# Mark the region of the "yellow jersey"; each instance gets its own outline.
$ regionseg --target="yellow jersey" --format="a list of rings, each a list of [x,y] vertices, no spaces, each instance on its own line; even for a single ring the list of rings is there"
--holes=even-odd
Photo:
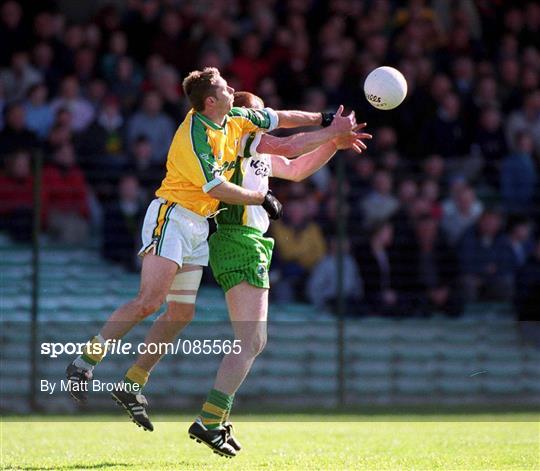
[[[155,195],[176,203],[206,218],[217,210],[219,201],[209,196],[207,192],[224,181],[229,181],[239,163],[239,152],[243,136],[254,131],[269,131],[277,127],[278,121],[276,112],[269,108],[259,110],[243,108],[232,108],[221,126],[215,123],[200,113],[192,109],[177,130],[169,149],[166,166],[166,175]]]

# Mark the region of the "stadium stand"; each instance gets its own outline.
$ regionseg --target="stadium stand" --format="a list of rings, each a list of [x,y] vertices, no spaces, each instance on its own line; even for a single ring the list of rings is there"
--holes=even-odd
[[[526,404],[540,400],[540,352],[523,341],[509,310],[496,310],[486,304],[471,306],[463,317],[454,320],[439,316],[428,319],[389,319],[370,317],[345,320],[345,352],[346,396],[348,404]],[[269,407],[283,404],[282,398],[287,397],[287,404],[334,405],[338,390],[338,325],[332,313],[327,311],[314,312],[313,306],[303,304],[272,305],[270,318],[268,346],[257,361],[243,389],[241,401],[246,404],[259,403]],[[100,325],[114,307],[134,293],[138,286],[137,276],[101,259],[96,249],[68,249],[48,246],[42,251],[41,288],[38,331],[40,342],[85,342],[88,332]],[[31,256],[29,249],[2,237],[0,246],[2,281],[2,309],[0,342],[2,353],[0,366],[2,410],[23,411],[28,407],[30,360],[30,271],[27,266]],[[210,385],[219,360],[219,355],[201,356],[179,354],[166,357],[155,371],[147,391],[163,407],[187,407],[195,403]],[[196,321],[181,335],[183,339],[212,338],[232,338],[222,293],[216,288],[207,287],[202,290]],[[104,380],[116,381],[130,359],[110,356],[99,368],[99,377]],[[64,357],[52,359],[39,354],[39,370],[44,377],[61,379]],[[49,398],[38,395],[41,406],[50,411],[72,410],[73,406],[67,396],[60,395]],[[143,327],[125,340],[135,342],[142,340],[144,332]],[[109,406],[106,396],[97,394],[94,405]],[[65,270],[66,264],[75,262],[77,269]]]

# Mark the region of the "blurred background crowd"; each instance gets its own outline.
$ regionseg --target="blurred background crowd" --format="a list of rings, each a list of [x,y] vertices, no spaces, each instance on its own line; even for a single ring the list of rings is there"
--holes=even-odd
[[[540,4],[532,1],[472,0],[251,0],[135,0],[108,3],[96,1],[90,18],[82,21],[65,2],[3,0],[0,7],[0,227],[18,241],[30,240],[32,205],[32,161],[36,149],[43,151],[42,222],[49,239],[65,245],[100,241],[103,256],[130,269],[137,270],[136,253],[140,243],[139,228],[148,203],[164,175],[166,154],[173,135],[189,108],[181,89],[181,81],[192,69],[217,66],[235,89],[255,92],[272,108],[333,111],[341,104],[356,111],[358,121],[366,121],[374,138],[364,155],[340,152],[330,164],[306,181],[293,184],[273,181],[273,189],[285,206],[285,217],[270,227],[277,244],[271,273],[274,301],[308,301],[318,306],[332,306],[337,292],[336,226],[339,214],[346,216],[347,234],[342,272],[349,312],[354,315],[373,313],[390,316],[441,313],[458,317],[468,302],[487,301],[513,302],[521,319],[533,319],[540,292],[540,181]],[[406,101],[395,111],[383,112],[370,108],[361,90],[365,76],[379,65],[393,65],[403,72],[410,88]],[[338,210],[336,159],[344,159],[346,205]]]

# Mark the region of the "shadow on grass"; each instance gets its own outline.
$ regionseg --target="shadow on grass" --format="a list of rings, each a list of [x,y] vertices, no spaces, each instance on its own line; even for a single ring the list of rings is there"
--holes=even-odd
[[[42,467],[30,466],[17,466],[14,468],[1,468],[4,469],[16,469],[19,471],[28,471],[69,470],[92,469],[106,469],[120,467],[126,468],[141,469],[139,465],[131,463],[115,462],[103,462],[90,465],[86,464],[85,465],[79,464],[70,464],[48,467],[40,466]],[[169,463],[173,468],[186,463]],[[160,463],[160,467],[164,465],[164,463]]]
[[[435,417],[441,421],[462,421],[465,414],[470,422],[482,421],[495,422],[499,421],[522,422],[538,421],[540,410],[537,404],[496,404],[483,406],[479,405],[424,405],[392,406],[372,404],[363,406],[359,406],[324,408],[309,408],[301,407],[285,409],[260,408],[255,410],[246,405],[238,415],[236,421],[245,422],[318,422],[333,421],[337,422],[416,421],[432,421]],[[5,422],[107,422],[116,423],[118,419],[118,414],[112,412],[98,413],[92,410],[86,410],[76,415],[72,412],[54,413],[35,413],[21,414],[0,412],[0,418]],[[192,416],[169,411],[165,411],[157,409],[152,411],[154,422],[192,422]],[[521,416],[509,420],[508,416],[513,414]]]
[[[129,467],[133,465],[129,463],[111,462],[104,462],[102,463],[98,463],[91,465],[85,464],[87,465],[75,464],[61,465],[52,467],[48,467],[22,466],[18,466],[14,469],[20,470],[29,471],[58,470],[69,470],[92,469],[105,469],[118,466]]]

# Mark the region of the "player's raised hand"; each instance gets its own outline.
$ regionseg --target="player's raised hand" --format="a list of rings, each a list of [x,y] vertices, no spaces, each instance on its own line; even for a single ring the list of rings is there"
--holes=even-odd
[[[354,110],[348,116],[343,116],[343,112],[344,108],[343,105],[340,105],[335,115],[331,125],[329,127],[333,132],[335,136],[344,135],[348,134],[353,131],[356,124],[356,120]]]
[[[355,126],[349,134],[341,135],[333,139],[334,145],[335,143],[337,150],[352,149],[360,154],[363,150],[367,149],[367,147],[363,140],[368,140],[372,139],[372,135],[368,133],[358,132],[359,131],[366,127],[367,123],[362,123]]]

